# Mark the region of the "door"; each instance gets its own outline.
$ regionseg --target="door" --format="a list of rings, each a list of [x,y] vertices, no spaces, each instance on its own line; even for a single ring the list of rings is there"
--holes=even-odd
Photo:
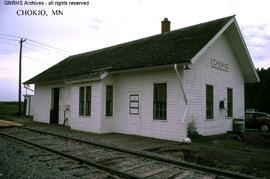
[[[59,118],[59,88],[52,88],[51,106],[50,117],[50,123],[58,124]]]
[[[128,96],[128,103],[129,101],[128,110],[128,122],[129,130],[130,134],[134,134],[139,135],[141,134],[141,106],[142,96],[140,92],[130,92]]]

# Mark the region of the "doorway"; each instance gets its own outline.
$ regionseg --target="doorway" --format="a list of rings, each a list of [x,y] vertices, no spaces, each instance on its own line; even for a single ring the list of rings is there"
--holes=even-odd
[[[50,123],[53,124],[58,124],[59,120],[59,88],[52,88],[51,104],[50,117]]]
[[[141,103],[142,98],[141,96],[141,92],[129,92],[128,97],[129,102],[128,109],[129,107],[128,124],[130,134],[140,135],[141,133],[141,113],[141,107],[142,101]]]

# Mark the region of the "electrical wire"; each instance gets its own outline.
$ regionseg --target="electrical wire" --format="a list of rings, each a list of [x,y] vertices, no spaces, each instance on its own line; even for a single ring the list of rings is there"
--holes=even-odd
[[[28,56],[23,56],[23,58],[25,58],[36,61],[42,63],[49,65],[52,65],[50,64],[45,62],[32,57]]]
[[[41,54],[46,55],[52,56],[58,58],[63,58],[63,56],[58,56],[58,55],[54,53],[54,56],[53,54],[49,52],[42,51],[39,49],[37,49],[27,46],[22,47],[28,49],[35,51],[33,52],[37,52]]]
[[[0,37],[0,39],[11,40],[9,41],[14,41],[18,42],[18,40],[13,39],[4,37]]]
[[[36,40],[27,39],[28,41],[33,42],[37,44],[45,46],[56,50],[61,51],[68,54],[74,54],[71,52],[69,52],[55,47],[42,43],[35,41]]]
[[[0,44],[7,45],[17,46],[18,48],[18,44],[12,43],[9,42],[11,41],[4,41],[4,42],[0,40]]]
[[[15,38],[19,39],[23,37],[21,37],[12,35],[3,34],[0,34],[0,36],[12,37]]]
[[[44,55],[47,55],[52,56],[58,58],[63,58],[63,54],[66,58],[67,55],[71,55],[72,53],[55,47],[39,42],[31,39],[25,38],[23,39],[26,39],[26,42],[24,42],[23,48],[29,49]],[[16,36],[12,35],[4,34],[0,34],[0,39],[19,42],[19,40],[23,38],[23,37]],[[41,62],[42,63],[44,63],[50,65],[44,61],[39,60],[35,58],[27,56],[23,56],[26,58]],[[0,44],[8,45],[6,44],[17,46],[17,43],[16,45],[13,43],[9,43],[5,42]]]
[[[70,55],[74,53],[64,50],[63,50],[59,48],[54,47],[50,45],[48,45],[44,43],[39,42],[28,38],[23,38],[25,39],[29,42],[32,43],[36,44],[49,48],[59,51],[63,52],[62,53],[68,54]],[[8,40],[19,41],[17,40],[22,38],[22,37],[12,35],[4,34],[0,34],[0,36],[4,36],[5,37],[0,37],[1,38],[8,37],[17,38],[15,39],[10,39]]]
[[[29,45],[33,47],[40,48],[40,49],[52,52],[57,53],[63,55],[67,55],[69,54],[57,51],[47,48],[42,47],[34,44],[28,43],[27,42],[29,41],[27,41],[23,44],[25,45]]]

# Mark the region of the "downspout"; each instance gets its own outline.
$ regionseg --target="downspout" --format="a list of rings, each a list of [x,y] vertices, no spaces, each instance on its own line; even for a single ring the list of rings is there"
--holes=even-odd
[[[182,80],[178,71],[177,64],[174,64],[174,68],[178,78],[180,87],[182,91],[184,98],[185,103],[185,107],[184,116],[183,114],[182,122],[186,121],[185,120],[188,107],[187,105],[188,103],[187,97],[184,89],[183,86]]]

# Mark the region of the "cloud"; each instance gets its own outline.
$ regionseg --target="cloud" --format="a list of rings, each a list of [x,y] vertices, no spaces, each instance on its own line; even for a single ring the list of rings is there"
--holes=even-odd
[[[102,24],[103,23],[103,19],[102,21],[101,19],[96,17],[91,17],[93,18],[90,18],[88,27],[94,30],[95,31],[97,31]]]
[[[255,24],[250,25],[246,25],[241,28],[243,35],[249,49],[251,55],[256,67],[262,67],[266,68],[270,67],[270,50],[269,52],[270,46],[270,35],[268,29],[269,31],[270,24],[267,24],[263,23],[265,24],[261,24],[253,25]]]
[[[255,67],[258,68],[265,68],[266,69],[270,67],[270,58],[267,58],[267,59],[256,61],[258,60],[255,60],[256,64]]]

